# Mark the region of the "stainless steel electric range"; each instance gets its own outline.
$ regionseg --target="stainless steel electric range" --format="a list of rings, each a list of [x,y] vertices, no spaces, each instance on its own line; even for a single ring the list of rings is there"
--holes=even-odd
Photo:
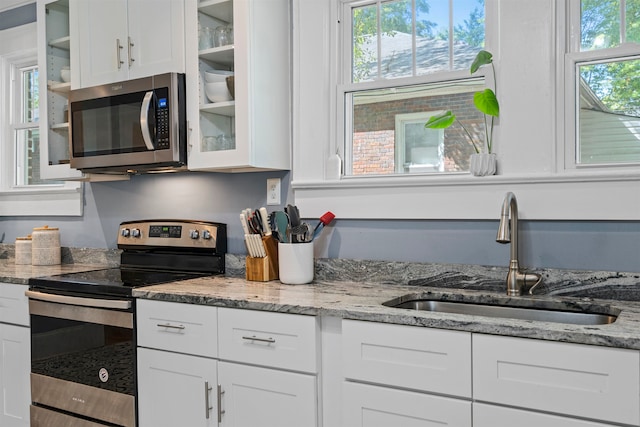
[[[137,422],[136,397],[136,353],[135,300],[132,296],[132,288],[224,273],[227,240],[225,223],[183,220],[145,220],[122,222],[118,235],[118,248],[122,249],[120,268],[111,268],[30,279],[28,292],[31,323],[31,427],[44,427],[80,426],[85,427],[114,426],[135,426]]]

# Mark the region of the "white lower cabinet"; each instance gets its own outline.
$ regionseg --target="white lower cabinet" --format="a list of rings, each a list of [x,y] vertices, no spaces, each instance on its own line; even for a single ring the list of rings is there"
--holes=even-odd
[[[138,395],[139,425],[151,427],[209,427],[218,425],[217,386],[216,360],[207,358],[151,349],[138,348]]]
[[[26,285],[8,284],[0,283],[0,427],[28,427],[30,423],[29,408],[31,400],[30,389],[30,373],[31,355],[30,334],[28,310],[28,300],[25,296]]]
[[[640,356],[639,351],[509,337],[473,334],[473,401],[493,402],[497,404],[603,421],[638,426],[640,422]]]
[[[311,427],[317,425],[317,392],[316,377],[312,375],[282,371],[233,363],[219,362],[218,367],[218,380],[221,387],[220,409],[221,415],[221,421],[220,426],[231,427],[253,427],[257,426],[266,427]]]
[[[390,388],[352,382],[344,382],[343,387],[343,427],[350,427],[425,427],[438,426],[471,427],[471,402],[462,400]]]
[[[473,427],[541,427],[545,426],[554,427],[615,427],[611,424],[605,424],[589,421],[576,419],[560,416],[534,412],[520,409],[501,407],[485,404],[473,403]]]
[[[137,300],[138,349],[138,406],[140,427],[208,427],[212,426],[255,427],[314,427],[318,425],[317,337],[319,326],[315,317],[232,309],[148,300]]]
[[[409,427],[446,426],[471,427],[471,334],[466,332],[438,330],[434,329],[348,320],[343,320],[342,325],[343,381],[342,422],[343,427],[364,427],[405,426]]]

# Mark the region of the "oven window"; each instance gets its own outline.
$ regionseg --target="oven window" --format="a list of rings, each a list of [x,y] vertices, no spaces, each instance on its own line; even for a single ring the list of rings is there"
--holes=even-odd
[[[135,394],[134,369],[135,365],[135,343],[132,329],[79,321],[69,320],[31,314],[32,372],[46,376],[131,395]]]

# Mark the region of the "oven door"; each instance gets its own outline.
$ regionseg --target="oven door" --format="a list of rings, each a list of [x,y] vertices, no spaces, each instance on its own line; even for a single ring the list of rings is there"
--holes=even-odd
[[[71,425],[69,419],[77,419],[72,425],[103,425],[136,426],[135,397],[135,345],[133,300],[108,300],[52,294],[28,290],[31,325],[31,393],[32,397],[31,420],[32,427],[50,427]]]

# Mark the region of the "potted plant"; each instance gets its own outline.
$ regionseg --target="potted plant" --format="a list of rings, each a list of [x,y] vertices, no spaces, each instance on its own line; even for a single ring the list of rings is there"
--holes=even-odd
[[[483,145],[480,141],[475,141],[472,135],[450,110],[438,115],[432,116],[425,125],[425,128],[438,129],[448,128],[456,122],[462,127],[466,136],[473,146],[476,153],[471,156],[470,163],[470,171],[473,175],[478,176],[493,175],[496,171],[496,157],[492,150],[494,121],[499,115],[499,104],[496,96],[497,86],[495,91],[489,88],[474,93],[473,100],[476,109],[483,113],[484,117],[485,140]],[[495,70],[492,59],[492,54],[482,49],[476,56],[470,68],[470,73],[473,74],[479,70],[483,65],[491,65],[491,68],[495,85]]]

